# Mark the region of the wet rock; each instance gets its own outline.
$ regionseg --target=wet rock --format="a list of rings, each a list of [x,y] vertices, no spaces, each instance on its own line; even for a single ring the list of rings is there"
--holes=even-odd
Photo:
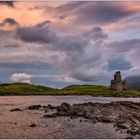
[[[62,111],[66,112],[70,110],[71,109],[71,105],[67,103],[62,103],[57,109],[57,111],[61,112]]]
[[[57,116],[69,116],[69,113],[62,111],[58,111],[57,114]]]
[[[83,117],[84,119],[91,120],[90,122],[93,123],[101,122],[104,123],[111,123],[115,124],[116,130],[126,129],[127,133],[131,134],[132,135],[140,134],[139,127],[140,129],[140,104],[131,102],[126,102],[123,101],[119,102],[114,102],[102,104],[103,103],[91,103],[75,104],[71,106],[71,105],[67,103],[63,103],[59,106],[57,108],[56,112],[55,112],[52,114],[48,114],[43,117],[50,117],[65,116],[69,116],[71,119],[79,117]]]
[[[107,117],[100,117],[97,119],[99,122],[108,123],[114,122],[112,120]]]
[[[82,119],[80,119],[79,122],[82,122]]]
[[[58,107],[59,106],[55,106],[49,104],[48,103],[47,108],[52,110],[54,109],[57,109]]]
[[[19,111],[23,111],[21,109],[17,108],[9,110],[12,112]]]
[[[124,139],[133,139],[133,137],[127,137]]]
[[[42,117],[44,118],[50,118],[57,117],[59,115],[56,113],[52,113],[54,114],[47,114]]]
[[[45,113],[48,113],[50,111],[47,109],[45,109]]]
[[[47,108],[51,108],[52,106],[53,105],[49,104],[48,103]]]
[[[42,107],[45,109],[48,107],[44,105]]]
[[[36,124],[32,124],[28,127],[36,127]]]
[[[99,122],[98,121],[97,117],[95,117],[91,119],[91,123],[95,124],[95,123]]]
[[[137,135],[138,133],[138,131],[134,130],[128,130],[127,133],[133,135]]]
[[[89,120],[87,119],[85,119],[84,122],[89,122]]]
[[[33,106],[29,106],[28,109],[31,110],[38,110],[43,106],[39,105],[31,105]]]
[[[127,129],[127,127],[125,125],[117,123],[118,124],[113,125],[119,129]]]

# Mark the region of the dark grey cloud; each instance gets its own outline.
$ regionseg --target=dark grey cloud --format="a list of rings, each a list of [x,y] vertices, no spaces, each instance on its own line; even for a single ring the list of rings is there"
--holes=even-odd
[[[50,27],[49,25],[50,21],[45,21],[43,22],[38,24],[34,26],[20,27],[17,28],[17,34],[16,32],[17,37],[26,42],[33,42],[46,43],[50,43],[54,41],[55,37],[55,33],[52,32],[54,31],[50,31]]]
[[[0,1],[0,4],[9,6],[10,7],[14,8],[14,1]]]
[[[0,24],[0,26],[4,26],[5,24],[14,25],[18,25],[18,23],[15,19],[11,18],[5,18]]]
[[[21,47],[19,45],[15,44],[7,44],[9,45],[5,45],[4,48],[16,48]]]
[[[82,47],[88,42],[83,38],[78,37],[71,35],[67,35],[63,36],[59,35],[54,31],[52,29],[49,21],[45,21],[43,22],[38,24],[34,26],[22,27],[18,27],[17,30],[16,36],[22,40],[26,42],[33,42],[49,44],[51,45],[48,49],[52,50],[67,51],[71,51],[69,50],[76,51],[82,49]]]
[[[52,30],[51,26],[50,21],[45,21],[43,22],[33,26],[22,27],[18,27],[17,30],[17,34],[16,32],[17,37],[26,42],[33,42],[44,43],[53,45],[54,46],[49,46],[50,48],[48,49],[63,51],[67,52],[71,50],[76,52],[76,51],[78,52],[83,49],[83,48],[91,39],[95,41],[100,41],[108,38],[108,35],[105,33],[103,31],[100,27],[95,27],[77,36],[75,35],[64,35],[62,36],[58,33]]]
[[[83,24],[104,24],[109,23],[116,22],[135,13],[137,12],[135,11],[129,10],[125,8],[125,3],[111,2],[69,2],[69,3],[62,5],[56,8],[56,11],[61,14],[60,18],[63,14],[66,17],[75,17],[74,20],[76,22]]]
[[[90,30],[84,33],[84,36],[87,37],[88,37],[94,40],[94,41],[103,40],[108,38],[108,35],[105,33],[104,32],[100,27],[95,27]]]
[[[54,72],[55,68],[51,65],[48,63],[39,62],[33,63],[34,62],[30,63],[32,62],[26,62],[16,63],[12,62],[14,63],[10,62],[6,62],[4,63],[0,62],[0,67],[5,68],[9,68],[21,71],[21,72],[25,72],[29,73],[29,71],[36,72],[36,74],[40,73],[39,70],[43,73],[42,74],[47,70],[48,71]],[[55,70],[55,75],[58,71],[59,72],[57,69],[57,72]]]
[[[131,39],[116,41],[114,41],[106,45],[111,49],[111,48],[118,52],[127,52],[133,49],[137,49],[140,48],[140,44],[139,46],[140,42],[140,39],[139,38],[135,39]]]
[[[13,25],[17,24],[17,21],[15,19],[11,18],[7,18],[5,19],[4,19],[3,23],[7,23]]]

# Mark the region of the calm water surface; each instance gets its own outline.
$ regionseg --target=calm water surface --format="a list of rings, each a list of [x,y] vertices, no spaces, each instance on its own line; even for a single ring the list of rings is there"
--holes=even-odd
[[[97,103],[97,102],[100,103],[108,103],[114,101],[127,101],[140,102],[140,98],[122,98],[116,97],[118,98],[110,97],[99,97],[83,96],[0,96],[0,105],[14,106],[15,105],[22,106],[23,104],[23,106],[35,104],[47,105],[45,104],[59,105],[63,102],[66,102],[71,104],[80,103],[90,102]]]

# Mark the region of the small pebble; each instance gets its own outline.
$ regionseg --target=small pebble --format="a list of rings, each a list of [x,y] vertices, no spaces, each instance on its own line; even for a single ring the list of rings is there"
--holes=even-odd
[[[36,127],[36,124],[31,124],[30,127]]]
[[[81,118],[79,121],[80,122],[82,122]]]
[[[127,137],[124,139],[133,139],[133,137]]]

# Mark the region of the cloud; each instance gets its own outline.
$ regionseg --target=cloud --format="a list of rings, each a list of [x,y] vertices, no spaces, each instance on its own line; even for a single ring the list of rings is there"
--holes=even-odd
[[[52,65],[55,68],[61,71],[62,76],[58,76],[58,78],[51,76],[49,77],[57,81],[65,81],[63,82],[72,81],[79,81],[90,82],[107,79],[112,78],[113,73],[116,69],[120,69],[127,74],[124,76],[132,75],[139,72],[140,68],[140,64],[139,64],[138,60],[140,59],[138,54],[139,50],[139,45],[140,39],[136,39],[115,41],[109,41],[109,35],[100,27],[93,27],[78,34],[62,34],[53,29],[52,25],[47,22],[43,22],[38,24],[30,26],[26,26],[22,27],[21,25],[17,27],[17,31],[16,36],[18,36],[18,41],[16,37],[17,45],[21,47],[5,47],[1,50],[0,54],[0,58],[1,62],[6,63],[6,62],[11,63],[15,62],[18,63],[28,62],[33,63],[38,63],[43,62],[43,65],[48,64]],[[18,32],[20,28],[23,31]],[[10,52],[8,56],[7,57],[7,52]],[[121,62],[117,64],[117,61],[121,61]],[[3,46],[8,45],[7,43]],[[29,64],[27,67],[30,68]],[[137,70],[136,66],[139,67]]]
[[[132,51],[132,47],[135,50],[139,48],[139,39],[126,40],[109,42],[110,43],[106,43],[105,40],[108,39],[108,35],[99,27],[96,27],[84,32],[78,36],[76,35],[61,35],[56,33],[55,35],[55,39],[54,40],[53,39],[53,35],[51,41],[52,39],[54,41],[49,42],[39,37],[43,36],[40,33],[40,36],[34,41],[35,43],[38,39],[37,43],[44,43],[40,49],[38,49],[38,56],[41,58],[40,61],[44,61],[44,60],[54,66],[60,69],[65,75],[65,77],[69,77],[76,80],[89,82],[90,81],[96,81],[100,79],[104,79],[108,78],[113,71],[117,69],[120,69],[124,71],[129,71],[128,75],[134,73],[134,72],[128,70],[133,67],[136,62],[136,60],[131,60],[133,55],[135,59],[137,55],[133,54],[127,55]],[[47,32],[44,32],[43,35],[48,34]],[[51,33],[51,28],[49,28],[49,32]],[[27,38],[26,42],[30,42]],[[121,55],[117,57],[116,55],[119,54]],[[38,29],[43,27],[41,26],[38,28],[37,26]],[[123,55],[124,55],[124,57],[120,57]],[[36,25],[33,27],[36,28]],[[33,35],[35,34],[30,34],[31,35],[35,36]]]
[[[37,75],[32,75],[32,77],[37,78],[46,78],[50,80],[51,81],[56,81],[60,82],[58,81],[63,82],[67,82],[65,83],[74,82],[79,82],[79,81],[70,77],[65,76],[67,75],[63,75],[57,74],[58,75],[54,74],[53,75],[51,74],[37,74],[39,75],[35,74]]]
[[[108,39],[108,35],[100,28],[102,27],[95,27],[90,30],[85,32],[84,35],[85,37],[89,37],[89,38],[94,40],[95,41],[99,41],[103,40]]]
[[[6,48],[16,48],[20,47],[16,44],[9,44],[4,46]]]
[[[59,5],[56,7],[55,8],[56,11],[61,13],[65,12],[63,13],[67,13],[71,11],[75,11],[75,9],[77,9],[81,7],[87,3],[80,1],[77,2],[70,2],[60,5]]]
[[[55,33],[54,33],[51,31],[50,30],[49,23],[51,22],[47,20],[48,21],[45,21],[34,26],[22,27],[18,27],[17,30],[17,34],[16,34],[18,38],[22,39],[23,41],[30,42],[36,42],[45,43],[49,43],[53,42],[53,41],[55,38]]]
[[[130,16],[136,13],[138,11],[128,9],[124,6],[125,4],[126,3],[110,2],[71,2],[64,4],[57,7],[56,6],[56,11],[58,12],[60,17],[63,16],[64,16],[71,19],[72,21],[70,22],[74,22],[73,21],[80,24],[103,24],[116,22],[122,19]]]
[[[64,82],[75,82],[79,81],[84,83],[96,81],[102,81],[112,77],[115,70],[118,69],[122,71],[124,77],[138,75],[140,75],[140,56],[139,54],[140,50],[139,43],[140,45],[139,31],[135,25],[135,23],[139,24],[139,4],[132,3],[129,7],[127,2],[77,2],[47,3],[35,3],[27,4],[23,2],[15,2],[15,9],[4,6],[0,6],[4,14],[1,18],[1,22],[5,25],[0,27],[0,55],[1,77],[6,76],[9,78],[12,73],[20,72],[21,73],[30,73],[36,75],[42,74],[43,75],[40,79],[43,83],[55,85],[56,81],[59,83]],[[31,76],[32,80],[39,81],[39,78]],[[8,13],[13,13],[13,17],[9,17]],[[51,76],[45,77],[47,74]],[[25,16],[23,18],[23,11]]]
[[[43,22],[42,22],[33,26],[28,26],[24,27],[20,26],[17,28],[16,36],[22,40],[26,42],[33,42],[42,43],[51,44],[54,46],[50,49],[56,49],[63,50],[67,49],[67,50],[71,49],[72,50],[78,49],[82,46],[86,45],[86,44],[89,40],[98,41],[104,40],[108,38],[108,35],[105,33],[103,31],[100,27],[95,27],[89,30],[84,32],[80,35],[76,36],[77,35],[66,35],[68,34],[62,35],[54,31],[51,27],[50,21],[45,21]]]
[[[14,1],[0,1],[0,4],[9,6],[10,7],[14,8]]]
[[[123,52],[127,52],[132,50],[135,49],[139,48],[140,40],[140,38],[136,38],[134,39],[128,39],[117,41],[112,41],[112,42],[108,44],[108,46],[111,50],[112,47],[115,51]]]
[[[15,73],[11,75],[10,79],[12,82],[21,83],[31,83],[31,77],[33,77],[29,74],[23,73]]]
[[[77,80],[86,81],[92,81],[96,80],[100,78],[100,70],[104,68],[107,63],[104,63],[104,59],[106,59],[106,55],[102,54],[103,44],[104,40],[108,39],[108,35],[104,33],[102,29],[100,27],[96,27],[82,33],[77,36],[78,35],[62,35],[56,32],[55,33],[49,25],[48,27],[48,23],[43,22],[33,26],[24,27],[19,27],[17,30],[17,36],[22,40],[26,42],[30,42],[45,43],[43,44],[42,45],[42,51],[40,50],[42,54],[42,59],[47,61],[49,63],[62,70],[67,76]]]
[[[11,18],[5,18],[0,24],[0,26],[3,26],[7,24],[13,26],[14,25],[18,25],[18,23],[15,19]]]

